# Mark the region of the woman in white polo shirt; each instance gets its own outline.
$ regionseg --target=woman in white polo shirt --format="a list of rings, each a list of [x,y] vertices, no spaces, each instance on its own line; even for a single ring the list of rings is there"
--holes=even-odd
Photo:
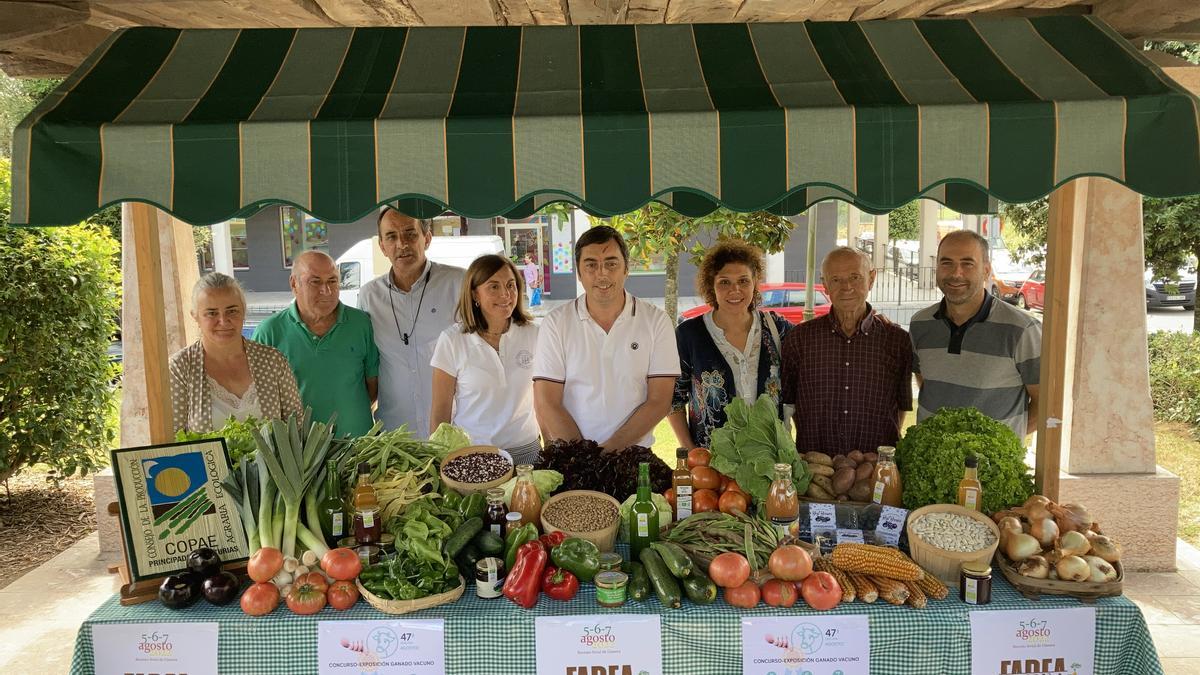
[[[495,254],[478,257],[467,269],[457,308],[457,323],[440,334],[431,362],[433,370],[430,430],[436,429],[441,422],[450,422],[464,429],[475,443],[492,445],[508,450],[517,464],[536,464],[540,458],[539,430],[533,410],[533,362],[538,330],[524,306],[525,292],[523,278],[509,259]]]

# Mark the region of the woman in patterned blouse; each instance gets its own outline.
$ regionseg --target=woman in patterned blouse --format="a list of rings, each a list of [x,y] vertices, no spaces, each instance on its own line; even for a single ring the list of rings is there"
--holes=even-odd
[[[765,272],[761,250],[739,240],[723,240],[707,252],[697,274],[697,289],[712,311],[685,321],[677,327],[676,334],[682,373],[676,384],[669,421],[681,448],[708,447],[711,432],[726,423],[725,407],[737,396],[752,406],[761,394],[767,394],[775,401],[778,415],[783,416],[780,404],[781,338],[791,326],[787,321],[773,314],[756,311],[762,299],[757,287]]]
[[[178,430],[206,433],[221,427],[230,416],[241,421],[249,417],[283,419],[303,413],[296,380],[286,358],[274,348],[247,340],[243,337],[246,303],[243,290],[235,279],[219,272],[203,275],[193,290],[191,315],[198,322],[201,338],[172,356],[169,365],[174,427]]]

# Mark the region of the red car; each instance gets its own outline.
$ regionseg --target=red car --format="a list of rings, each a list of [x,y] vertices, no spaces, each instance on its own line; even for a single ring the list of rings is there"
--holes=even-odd
[[[1019,294],[1017,298],[1017,306],[1023,309],[1044,309],[1045,297],[1045,274],[1043,270],[1036,270],[1029,277],[1019,288]]]
[[[776,314],[793,324],[800,324],[803,320],[805,304],[806,286],[802,283],[765,283],[760,285],[759,289],[763,297],[763,303],[758,310]],[[830,302],[821,284],[814,286],[814,314],[818,317],[828,314],[831,308]],[[711,310],[709,304],[703,304],[683,312],[680,316],[681,321],[699,316]]]

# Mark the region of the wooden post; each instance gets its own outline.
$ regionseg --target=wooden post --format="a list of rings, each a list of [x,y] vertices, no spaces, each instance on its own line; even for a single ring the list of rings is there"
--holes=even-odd
[[[133,239],[126,244],[134,247],[135,264],[138,292],[136,307],[125,306],[124,312],[137,311],[140,325],[150,444],[170,443],[174,436],[168,372],[168,342],[159,235],[158,211],[152,206],[140,203],[124,203],[122,215],[127,220]]]
[[[1062,445],[1070,439],[1064,437],[1063,419],[1065,397],[1070,389],[1071,366],[1074,362],[1073,317],[1077,304],[1073,299],[1079,269],[1077,243],[1082,238],[1083,214],[1078,212],[1078,206],[1085,200],[1087,188],[1084,181],[1074,180],[1053,191],[1049,197],[1045,297],[1039,394],[1037,446],[1035,470],[1035,490],[1053,500],[1058,500]]]

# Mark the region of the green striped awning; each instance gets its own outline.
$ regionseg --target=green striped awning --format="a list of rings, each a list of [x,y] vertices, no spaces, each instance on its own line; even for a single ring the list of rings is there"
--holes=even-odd
[[[568,200],[602,216],[630,211],[654,198],[692,215],[716,208],[798,213],[819,199],[842,198],[873,212],[887,211],[920,196],[934,197],[963,212],[983,212],[993,200],[1026,202],[1077,176],[1108,176],[1150,196],[1200,193],[1200,143],[1196,98],[1169,79],[1117,33],[1090,16],[1019,19],[693,25],[205,30],[135,28],[117,32],[21,124],[14,139],[13,224],[74,223],[107,205],[127,199],[152,203],[191,223],[206,224],[248,214],[272,203],[293,204],[327,222],[351,222],[390,200],[417,216],[449,209],[464,216],[524,215],[553,200]]]

